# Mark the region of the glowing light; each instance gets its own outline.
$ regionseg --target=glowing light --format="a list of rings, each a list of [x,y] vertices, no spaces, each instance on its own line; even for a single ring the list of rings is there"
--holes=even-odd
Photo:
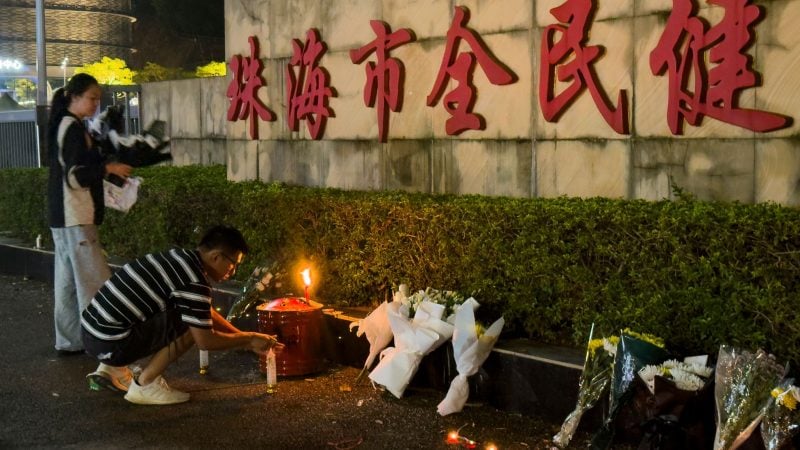
[[[485,450],[498,450],[498,447],[495,445],[491,443],[489,443],[485,448]]]
[[[457,431],[450,431],[448,434],[446,441],[449,444],[458,444],[459,442],[459,436]]]
[[[306,268],[301,272],[302,278],[303,276],[303,281],[306,287],[310,286],[311,284],[310,272],[310,268]]]

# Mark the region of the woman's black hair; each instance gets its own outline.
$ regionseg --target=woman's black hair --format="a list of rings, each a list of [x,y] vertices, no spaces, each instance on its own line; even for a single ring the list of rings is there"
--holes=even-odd
[[[57,127],[63,117],[67,112],[73,96],[79,96],[85,93],[89,89],[94,86],[99,86],[98,81],[91,75],[84,73],[79,73],[71,77],[65,87],[59,88],[54,93],[51,102],[51,107],[49,123],[50,131]]]

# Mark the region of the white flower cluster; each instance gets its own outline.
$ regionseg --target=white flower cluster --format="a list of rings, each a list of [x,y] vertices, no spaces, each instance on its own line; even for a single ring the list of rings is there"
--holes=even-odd
[[[669,360],[659,365],[648,365],[642,368],[638,373],[639,377],[646,383],[651,393],[654,393],[654,382],[655,376],[660,376],[669,379],[675,383],[676,387],[682,390],[696,391],[704,386],[707,378],[712,374],[714,369],[703,364],[687,362],[683,362],[675,360]]]
[[[394,300],[399,302],[404,306],[408,308],[409,318],[413,318],[420,304],[425,301],[445,306],[445,310],[442,317],[448,322],[452,323],[453,316],[459,305],[463,303],[465,299],[455,291],[439,290],[428,287],[408,296],[408,286],[402,283],[394,296]]]
[[[256,267],[251,275],[251,280],[256,280],[254,284],[255,289],[261,292],[265,291],[274,277],[274,276],[268,267]]]

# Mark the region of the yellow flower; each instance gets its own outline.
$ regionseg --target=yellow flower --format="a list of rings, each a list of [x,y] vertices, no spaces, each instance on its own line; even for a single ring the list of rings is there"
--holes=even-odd
[[[600,339],[595,339],[591,340],[588,344],[588,352],[592,354],[592,355],[595,353],[596,349],[602,347],[603,345],[603,340],[602,338]]]
[[[475,322],[475,325],[476,337],[481,338],[485,332],[486,331],[484,325],[479,322]]]
[[[777,398],[784,392],[782,388],[778,387],[776,387],[771,391],[771,395],[773,398]]]
[[[639,333],[632,330],[628,328],[623,330],[623,333],[638,339],[652,344],[660,348],[665,348],[665,344],[663,339],[653,335],[645,333]]]
[[[785,407],[791,410],[795,410],[797,406],[797,401],[793,395],[783,395],[782,398],[782,402]]]

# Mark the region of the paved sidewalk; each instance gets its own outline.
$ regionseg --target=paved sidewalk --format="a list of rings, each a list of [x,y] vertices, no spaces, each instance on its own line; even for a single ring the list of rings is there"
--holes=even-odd
[[[201,377],[197,370],[197,352],[191,351],[164,375],[171,386],[192,393],[192,401],[182,405],[160,406],[139,406],[128,403],[118,393],[90,391],[84,377],[96,367],[95,361],[86,355],[59,357],[53,349],[52,285],[0,274],[0,424],[0,448],[250,448],[273,449],[455,449],[460,447],[445,444],[446,432],[463,426],[462,434],[478,442],[477,449],[484,449],[489,441],[501,449],[543,449],[549,447],[547,441],[561,424],[500,411],[489,406],[468,405],[462,413],[440,418],[435,407],[444,395],[441,391],[409,389],[402,400],[376,390],[367,383],[351,386],[359,371],[349,367],[332,367],[314,376],[279,380],[279,393],[271,396],[265,393],[265,380],[258,370],[256,355],[242,351],[212,352],[210,374]],[[587,436],[580,433],[574,441],[576,449],[584,447]]]

